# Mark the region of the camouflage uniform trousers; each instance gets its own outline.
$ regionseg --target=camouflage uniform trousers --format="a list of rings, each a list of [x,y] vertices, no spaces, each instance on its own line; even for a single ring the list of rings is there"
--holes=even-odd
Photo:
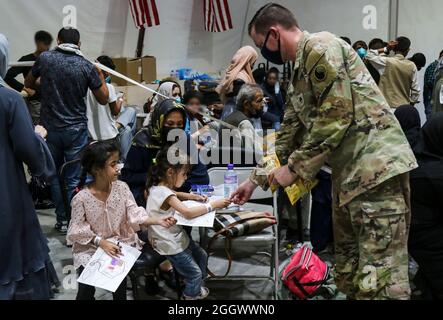
[[[383,300],[391,299],[406,300],[410,298],[410,289],[408,271],[408,252],[407,247],[410,219],[410,201],[409,174],[404,174],[390,179],[369,191],[358,196],[349,203],[341,207],[337,206],[337,196],[334,194],[333,224],[335,244],[336,264],[334,276],[338,289],[347,295],[349,299],[366,300],[370,299]]]

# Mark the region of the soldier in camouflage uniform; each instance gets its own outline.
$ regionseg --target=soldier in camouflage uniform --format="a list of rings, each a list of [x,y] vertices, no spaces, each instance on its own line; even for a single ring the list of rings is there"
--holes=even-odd
[[[335,278],[338,288],[351,299],[409,299],[408,258],[407,245],[409,218],[409,185],[408,172],[417,167],[416,160],[399,124],[382,94],[363,63],[356,53],[346,42],[327,32],[312,34],[300,30],[292,13],[281,5],[269,4],[257,12],[250,24],[249,33],[266,58],[274,63],[295,62],[292,83],[289,89],[283,125],[277,137],[276,152],[283,166],[274,170],[267,176],[260,175],[261,170],[256,169],[248,181],[241,185],[232,198],[233,202],[242,203],[248,200],[257,185],[268,189],[270,181],[284,187],[290,185],[300,178],[306,181],[313,180],[323,165],[332,167],[333,195],[333,223],[336,257]]]

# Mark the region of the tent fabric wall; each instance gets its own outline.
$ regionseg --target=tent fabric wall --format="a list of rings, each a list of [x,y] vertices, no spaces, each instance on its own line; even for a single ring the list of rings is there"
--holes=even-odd
[[[103,53],[111,55],[121,55],[123,50],[127,21],[128,2],[124,0],[35,0],[0,0],[0,10],[2,14],[0,21],[0,31],[10,40],[11,59],[15,60],[22,56],[31,52],[35,49],[33,38],[35,32],[39,30],[47,30],[56,38],[57,33],[63,25],[64,16],[63,8],[68,5],[73,5],[77,10],[77,26],[81,33],[82,49],[86,55],[92,58],[96,57]]]
[[[144,54],[157,56],[157,69],[160,76],[170,75],[171,70],[184,67],[193,68],[200,72],[220,73],[228,66],[233,55],[241,45],[241,34],[248,1],[229,0],[234,29],[220,33],[212,33],[204,31],[203,0],[162,0],[157,2],[161,25],[147,29],[144,50]],[[134,56],[137,42],[138,32],[131,18],[128,18],[124,55],[129,56]]]
[[[54,36],[61,27],[64,16],[63,8],[68,5],[74,5],[77,9],[78,27],[82,35],[82,49],[91,59],[105,53],[111,56],[134,56],[137,42],[138,31],[135,27],[126,0],[13,0],[0,0],[0,8],[2,15],[0,22],[0,31],[7,36],[11,44],[11,59],[14,60],[34,50],[33,39],[34,32],[41,29],[50,31]],[[246,31],[242,34],[245,25],[260,6],[264,5],[269,0],[230,0],[234,29],[223,33],[210,33],[203,30],[203,0],[157,0],[162,25],[147,29],[144,53],[157,56],[159,77],[168,75],[173,68],[190,67],[202,72],[210,72],[221,73],[227,66],[236,50],[243,45],[252,43]],[[302,29],[313,32],[328,30],[340,36],[345,35],[350,37],[353,41],[361,39],[367,41],[375,37],[387,39],[389,31],[389,0],[335,0],[275,0],[294,11]],[[439,13],[443,11],[443,2],[439,0],[427,0],[426,5],[412,0],[399,0],[399,34],[409,36],[413,44],[413,51],[422,51],[431,62],[442,48],[443,37],[439,32]],[[368,3],[377,9],[377,28],[373,30],[364,30],[362,23],[364,16],[363,9]]]
[[[158,71],[160,75],[164,76],[170,73],[171,69],[182,67],[192,67],[200,71],[215,72],[220,73],[226,68],[236,50],[243,45],[253,45],[246,28],[242,34],[245,25],[250,21],[257,10],[270,0],[263,0],[238,1],[230,0],[234,29],[223,33],[209,33],[204,31],[202,0],[164,0],[157,1],[161,21],[161,25],[147,30],[147,38],[143,54],[155,55],[158,59]],[[302,28],[314,32],[327,30],[340,36],[345,35],[354,40],[362,39],[368,41],[375,37],[386,38],[388,33],[389,1],[385,0],[372,0],[371,4],[377,9],[377,30],[364,30],[362,23],[364,17],[363,8],[368,4],[367,0],[342,0],[338,1],[322,0],[277,0],[273,2],[282,4],[294,11]],[[130,17],[127,27],[124,55],[133,56],[135,51],[138,34]]]
[[[439,0],[428,0],[425,2],[419,2],[411,0],[399,0],[399,7],[398,36],[407,36],[411,41],[411,51],[410,56],[417,52],[421,52],[426,56],[428,65],[437,59],[440,52],[443,48],[443,34],[441,31],[441,14],[443,11],[443,1]],[[419,80],[421,88],[423,90],[425,68],[419,72]],[[422,118],[422,122],[425,122],[424,107],[421,102],[418,107]],[[421,101],[423,101],[421,96]]]
[[[369,2],[366,0],[341,0],[337,1],[323,0],[278,0],[273,2],[281,4],[292,10],[296,16],[301,29],[311,32],[328,31],[340,36],[348,36],[352,41],[363,40],[367,42],[376,37],[386,39],[388,34],[389,4],[389,0],[373,0]],[[362,9],[369,4],[376,8],[377,12],[377,28],[368,30],[363,27],[363,19],[365,16]],[[247,21],[249,22],[258,9],[270,1],[266,0],[253,0],[250,6]],[[244,44],[254,45],[252,41],[246,34]]]

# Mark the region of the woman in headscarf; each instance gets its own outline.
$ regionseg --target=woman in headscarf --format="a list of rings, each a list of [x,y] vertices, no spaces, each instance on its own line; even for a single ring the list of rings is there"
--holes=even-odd
[[[161,82],[157,91],[160,94],[155,94],[149,99],[144,108],[146,113],[149,113],[142,126],[148,126],[151,118],[152,113],[155,109],[158,106],[165,100],[169,98],[181,103],[182,99],[182,93],[180,85],[174,81],[168,79]]]
[[[159,87],[158,92],[161,95],[156,95],[156,104],[154,105],[160,105],[163,101],[167,99],[167,98],[163,97],[165,96],[178,102],[181,102],[182,96],[181,88],[180,85],[175,82],[171,81],[167,81],[162,83]]]
[[[394,113],[401,126],[401,127],[407,138],[412,148],[415,146],[419,138],[421,126],[421,121],[420,116],[418,110],[414,106],[410,105],[404,105],[397,108]]]
[[[6,74],[8,62],[8,40],[0,33],[0,177],[0,234],[0,300],[19,299],[48,299],[52,296],[50,278],[53,268],[49,259],[47,241],[42,232],[26,180],[23,163],[27,165],[34,176],[49,182],[56,174],[55,166],[47,145],[40,135],[36,133],[25,103],[22,97],[16,92],[3,86],[3,78]]]
[[[252,70],[255,63],[257,61],[258,55],[255,49],[250,46],[245,46],[238,50],[232,59],[231,63],[227,70],[225,75],[220,84],[216,89],[216,92],[220,94],[222,101],[225,105],[222,113],[221,120],[226,119],[231,113],[235,111],[235,104],[236,106],[235,98],[243,85],[246,84],[255,84],[255,82]]]
[[[429,120],[423,128],[419,138],[415,144],[414,151],[420,167],[411,172],[410,178],[411,194],[411,211],[412,215],[409,239],[409,253],[419,265],[419,270],[414,280],[415,284],[422,292],[425,299],[443,299],[443,114],[439,113]]]

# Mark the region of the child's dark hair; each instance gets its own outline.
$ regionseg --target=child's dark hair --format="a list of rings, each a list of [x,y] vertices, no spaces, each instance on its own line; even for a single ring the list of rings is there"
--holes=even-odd
[[[186,93],[185,94],[183,98],[183,102],[186,106],[190,101],[190,100],[194,99],[194,98],[199,100],[200,105],[201,104],[203,100],[203,95],[199,92],[194,90]]]
[[[98,62],[107,67],[113,70],[116,70],[116,66],[113,60],[109,56],[103,55],[97,58],[97,60]]]
[[[172,168],[175,172],[179,172],[181,169],[190,170],[189,157],[181,150],[176,147],[172,146],[170,147],[166,147],[160,150],[150,169],[146,186],[146,190],[148,194],[151,187],[153,186],[157,186],[158,184],[166,179],[168,169]],[[169,161],[168,154],[174,158],[174,162],[172,163]]]
[[[36,32],[35,36],[34,37],[35,42],[41,42],[45,44],[45,45],[49,45],[52,43],[53,39],[52,35],[46,31],[41,30],[41,31]]]
[[[105,141],[101,142],[95,142],[84,149],[81,160],[82,172],[79,187],[77,188],[82,189],[85,185],[88,174],[93,175],[93,171],[96,169],[101,169],[105,167],[107,161],[113,153],[120,153],[119,146],[114,142]]]

